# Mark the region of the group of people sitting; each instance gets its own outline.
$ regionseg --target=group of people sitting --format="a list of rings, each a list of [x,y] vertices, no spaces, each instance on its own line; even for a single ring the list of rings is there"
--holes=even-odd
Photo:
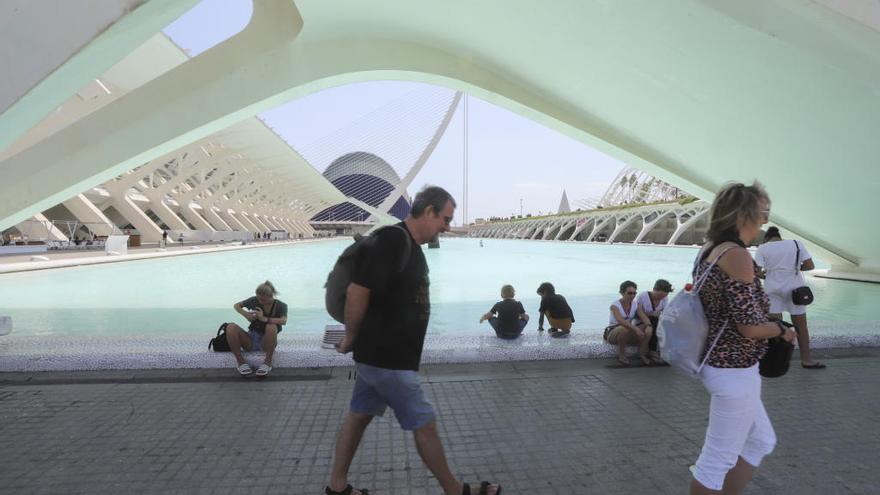
[[[612,302],[609,308],[609,321],[603,332],[603,340],[617,348],[617,361],[622,366],[631,365],[626,353],[627,346],[637,346],[639,358],[644,365],[665,365],[658,351],[657,329],[660,315],[667,305],[669,294],[673,292],[673,286],[666,279],[657,279],[651,290],[639,293],[637,284],[629,279],[619,285],[620,298]],[[246,331],[234,323],[229,323],[226,332],[240,374],[264,376],[272,370],[272,357],[277,341],[277,335],[287,321],[287,305],[275,299],[276,289],[267,281],[257,287],[255,296],[235,304],[234,309],[251,323]],[[788,253],[795,249],[779,250],[782,254],[778,255],[771,248],[785,245],[772,243],[781,239],[777,228],[771,226],[765,236],[765,243],[756,253],[757,267],[761,268],[761,277],[766,275],[772,315],[778,319],[784,311],[790,313],[798,331],[803,367],[824,369],[824,365],[811,359],[805,311],[803,306],[792,306],[785,295],[790,293],[792,287],[806,284],[799,271],[814,268],[809,253],[797,243],[795,253]],[[501,300],[479,318],[480,324],[487,320],[499,339],[516,339],[521,335],[529,320],[529,315],[520,301],[516,300],[516,289],[510,284],[501,287]],[[561,339],[569,335],[575,319],[572,310],[564,296],[557,294],[552,282],[541,283],[536,291],[540,298],[538,331],[543,333],[545,318],[549,325],[549,336]],[[242,357],[241,351],[265,351],[265,362],[255,371]],[[791,278],[792,282],[776,280],[789,264],[804,265]],[[776,297],[777,292],[784,295]]]
[[[500,339],[515,339],[521,335],[529,319],[529,315],[526,312],[521,302],[515,300],[515,288],[511,285],[504,285],[501,290],[502,300],[496,303],[488,312],[481,316],[480,323],[488,321]],[[572,310],[563,296],[556,293],[553,284],[545,282],[538,287],[537,292],[541,297],[539,312],[538,332],[543,332],[545,316],[549,324],[549,336],[559,338],[569,335],[575,319]]]
[[[627,366],[631,363],[626,355],[626,345],[634,345],[638,347],[640,359],[644,365],[665,364],[659,355],[656,330],[661,312],[665,309],[668,295],[674,290],[668,280],[658,279],[655,283],[653,289],[639,294],[637,284],[628,280],[621,283],[619,289],[620,298],[610,305],[609,324],[604,330],[603,339],[610,344],[617,346],[617,360],[620,365]]]
[[[639,357],[645,365],[665,364],[658,354],[656,331],[660,314],[666,306],[668,295],[674,290],[668,280],[658,279],[652,290],[638,293],[636,283],[628,280],[620,284],[620,299],[614,301],[609,308],[609,325],[605,328],[603,339],[618,349],[618,362],[622,365],[630,365],[625,348],[630,344],[639,347]],[[488,321],[498,337],[504,339],[515,339],[521,335],[530,318],[521,303],[515,299],[515,288],[505,284],[501,289],[501,300],[480,318],[480,323]],[[564,297],[557,293],[552,283],[544,282],[536,289],[540,299],[538,331],[543,332],[545,317],[549,324],[549,336],[560,339],[569,335],[575,319],[571,308]]]

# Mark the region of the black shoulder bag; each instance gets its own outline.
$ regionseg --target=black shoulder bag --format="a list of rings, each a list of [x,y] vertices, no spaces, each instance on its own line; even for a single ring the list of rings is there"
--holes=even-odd
[[[759,374],[764,377],[772,378],[784,376],[789,369],[791,357],[793,353],[794,345],[779,336],[767,340],[767,349],[764,355],[759,362]],[[792,328],[792,325],[786,322],[780,320],[776,322],[782,329]]]
[[[811,290],[808,286],[804,286],[796,288],[792,292],[792,300],[795,305],[808,305],[812,303],[814,299],[814,296]],[[797,250],[795,268],[796,273],[800,273],[800,265],[801,265],[799,253],[799,244],[796,239],[792,241],[795,242]]]

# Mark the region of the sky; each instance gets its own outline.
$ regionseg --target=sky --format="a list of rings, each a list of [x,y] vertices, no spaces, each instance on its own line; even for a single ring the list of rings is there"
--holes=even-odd
[[[473,222],[475,218],[504,217],[519,213],[536,215],[556,212],[564,189],[573,210],[581,200],[598,200],[625,164],[570,138],[502,108],[469,95],[468,100],[468,221]],[[333,88],[289,102],[259,115],[264,121],[296,149],[306,148],[369,114],[380,115],[404,94],[431,90],[422,84],[399,81],[376,81]],[[252,7],[251,0],[204,0],[163,31],[193,57],[241,30],[249,20]],[[454,223],[462,226],[464,137],[463,112],[460,104],[447,129],[433,153],[407,191],[412,197],[426,184],[438,185],[448,190],[459,203]],[[407,172],[396,165],[397,173],[402,176]],[[383,122],[375,122],[380,130]]]

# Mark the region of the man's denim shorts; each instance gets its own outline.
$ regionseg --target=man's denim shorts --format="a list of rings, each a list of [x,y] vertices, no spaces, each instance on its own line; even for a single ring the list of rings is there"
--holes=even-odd
[[[434,420],[435,414],[432,405],[426,400],[421,387],[419,375],[416,371],[385,369],[356,362],[357,377],[352,395],[350,406],[352,412],[374,416],[383,416],[387,406],[391,407],[402,429],[409,431],[417,430]]]
[[[251,340],[252,344],[250,351],[255,352],[262,352],[262,341],[264,335],[250,329],[247,333]]]

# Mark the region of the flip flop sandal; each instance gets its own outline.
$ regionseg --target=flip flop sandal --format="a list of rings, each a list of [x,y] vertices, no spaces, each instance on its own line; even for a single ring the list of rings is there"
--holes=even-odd
[[[247,363],[243,363],[237,366],[237,370],[242,377],[248,377],[253,375],[254,371],[252,367]]]
[[[348,484],[345,489],[341,491],[337,491],[333,490],[328,486],[325,487],[325,495],[351,495],[354,489],[352,485]],[[369,495],[369,490],[361,488],[356,490],[360,492],[364,495]]]
[[[802,368],[807,369],[825,369],[826,367],[827,366],[819,362],[814,362],[813,364],[809,365],[802,365]]]
[[[271,371],[273,367],[265,363],[262,363],[256,371],[256,376],[260,377],[264,377],[268,375]]]
[[[482,481],[480,484],[480,490],[477,495],[488,495],[488,490],[491,485],[488,481]],[[462,495],[472,495],[469,483],[463,483]],[[498,485],[496,495],[501,495],[502,491],[501,485]]]

